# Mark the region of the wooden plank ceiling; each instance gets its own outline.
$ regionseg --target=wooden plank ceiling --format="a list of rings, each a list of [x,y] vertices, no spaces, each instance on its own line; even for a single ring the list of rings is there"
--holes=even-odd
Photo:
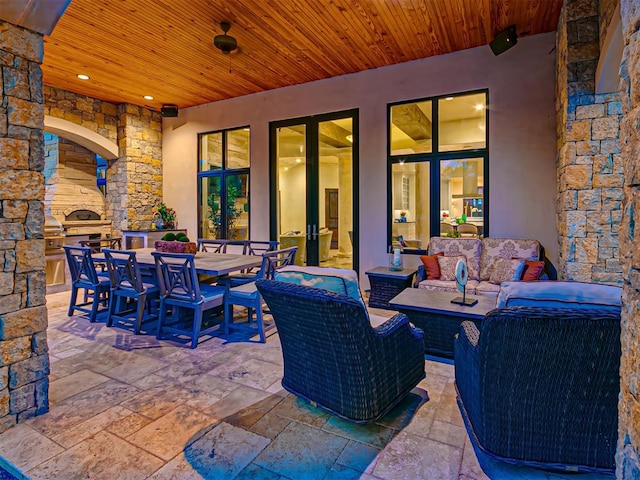
[[[72,0],[51,36],[45,37],[44,80],[46,84],[115,103],[125,102],[157,109],[163,104],[176,104],[182,108],[451,52],[488,44],[497,33],[514,23],[520,36],[555,31],[563,0],[164,0]],[[239,49],[225,56],[213,46],[213,37],[222,33],[219,25],[222,20],[231,23],[229,34],[238,40]],[[76,74],[90,75],[89,81],[78,80]],[[153,95],[154,101],[143,100],[143,95]]]

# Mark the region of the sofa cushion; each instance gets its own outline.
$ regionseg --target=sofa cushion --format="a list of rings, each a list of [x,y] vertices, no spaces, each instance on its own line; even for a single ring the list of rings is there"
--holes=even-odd
[[[427,255],[419,256],[424,265],[427,278],[434,280],[440,278],[440,268],[436,257],[445,255],[443,252],[439,252],[433,255]]]
[[[427,290],[447,292],[456,293],[458,292],[457,285],[455,281],[432,280],[424,280],[418,284],[418,288]],[[479,282],[475,280],[468,280],[466,287],[466,294],[476,294],[476,288]]]
[[[495,284],[488,281],[480,281],[475,290],[476,295],[487,295],[497,297],[500,290],[500,285]]]
[[[497,307],[527,306],[554,307],[587,308],[600,307],[605,308],[620,309],[622,287],[589,283],[561,281],[539,281],[537,282],[504,282],[501,286],[497,301]]]
[[[348,296],[359,301],[364,304],[359,288],[357,273],[353,270],[323,267],[308,267],[291,265],[281,268],[274,273],[274,279],[280,281],[313,287],[328,290]]]
[[[460,238],[438,237],[432,237],[429,242],[428,253],[432,255],[439,252],[443,252],[445,256],[465,255],[466,259],[469,279],[479,280],[480,266],[480,261],[482,249],[482,243],[480,239],[474,238]]]
[[[537,261],[525,260],[525,267],[521,279],[523,281],[538,281],[544,269],[545,263],[544,261]]]
[[[512,259],[498,258],[494,260],[489,279],[489,282],[494,284],[499,285],[507,281],[517,281],[521,279],[525,266],[524,260],[520,259]]]
[[[509,259],[514,258],[534,260],[539,260],[540,254],[540,243],[536,240],[501,238],[495,238],[487,237],[482,240],[482,248],[479,278],[481,280],[489,280],[493,263],[498,258],[502,258]]]
[[[436,256],[440,271],[440,280],[447,281],[456,281],[456,267],[459,261],[466,262],[466,258],[462,254],[457,256]]]

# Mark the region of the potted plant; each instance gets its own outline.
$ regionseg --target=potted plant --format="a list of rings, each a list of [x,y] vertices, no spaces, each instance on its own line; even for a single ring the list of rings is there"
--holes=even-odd
[[[166,206],[164,203],[160,203],[158,206],[153,209],[152,213],[156,221],[156,226],[158,230],[165,229],[174,229],[176,220],[176,213],[174,209]]]

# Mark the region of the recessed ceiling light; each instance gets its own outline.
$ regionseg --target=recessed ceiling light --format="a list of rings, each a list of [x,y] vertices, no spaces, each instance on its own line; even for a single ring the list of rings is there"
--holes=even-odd
[[[145,95],[143,98],[146,100],[154,100],[154,97],[150,95]]]
[[[91,78],[88,75],[84,74],[78,74],[77,77],[78,78],[82,80],[88,80]]]
[[[480,104],[478,104],[475,106],[475,110],[480,111],[484,109],[484,105]]]
[[[301,159],[299,158],[297,158],[296,161],[296,163],[301,163]]]
[[[454,97],[450,96],[451,97],[447,97],[444,99],[448,101],[453,100]]]

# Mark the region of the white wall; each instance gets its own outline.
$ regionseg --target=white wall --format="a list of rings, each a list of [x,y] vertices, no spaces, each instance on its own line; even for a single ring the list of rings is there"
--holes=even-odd
[[[181,110],[178,118],[163,118],[164,201],[177,210],[181,227],[186,227],[193,237],[197,230],[197,133],[246,125],[251,126],[251,238],[267,238],[269,231],[269,121],[279,120],[355,108],[359,108],[360,128],[359,174],[360,202],[360,274],[363,286],[367,285],[364,272],[373,266],[386,264],[387,199],[386,154],[387,139],[386,122],[387,103],[489,88],[489,147],[490,235],[535,238],[541,241],[552,261],[556,262],[558,245],[556,229],[555,197],[556,187],[555,158],[556,154],[554,88],[555,83],[554,60],[555,32],[519,39],[517,46],[496,57],[487,46],[261,93]],[[419,263],[419,258],[405,259],[406,264]]]

